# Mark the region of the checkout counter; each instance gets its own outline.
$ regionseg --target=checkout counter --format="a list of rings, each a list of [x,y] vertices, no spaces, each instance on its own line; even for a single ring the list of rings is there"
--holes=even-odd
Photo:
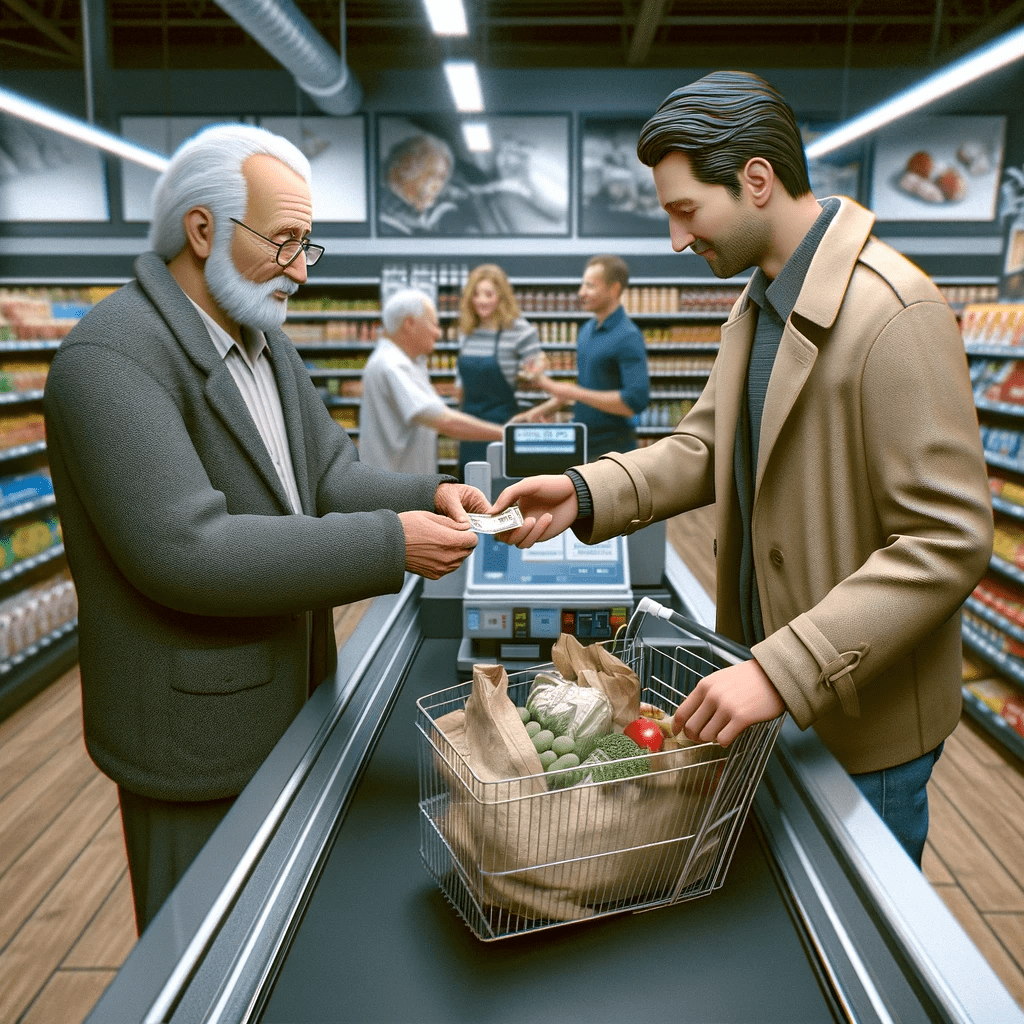
[[[722,889],[702,898],[645,913],[629,913],[485,943],[473,937],[421,864],[415,699],[457,683],[460,636],[445,634],[425,582],[410,575],[401,594],[377,598],[340,654],[338,673],[314,693],[144,934],[88,1019],[88,1024],[129,1024],[133,1022],[305,1024],[495,1024],[542,1020],[570,1024],[632,1024],[643,1021],[730,1024],[823,1024],[827,1022],[1024,1024],[1024,1017],[982,956],[813,732],[804,733],[785,721]],[[679,610],[708,625],[713,610],[676,554],[665,549],[662,585]]]

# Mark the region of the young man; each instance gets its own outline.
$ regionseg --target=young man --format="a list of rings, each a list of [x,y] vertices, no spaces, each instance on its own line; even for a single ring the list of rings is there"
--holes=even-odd
[[[514,419],[524,421],[540,421],[574,402],[573,420],[587,424],[588,456],[592,460],[605,453],[633,451],[638,445],[631,417],[648,407],[650,387],[643,334],[622,308],[621,295],[629,280],[628,265],[620,258],[611,254],[592,257],[586,267],[579,292],[580,306],[594,315],[582,326],[577,339],[577,383],[562,383],[540,374],[530,379],[552,397]]]
[[[644,450],[514,485],[497,498],[495,512],[517,501],[527,520],[505,539],[525,547],[571,526],[592,543],[714,501],[716,507],[717,629],[752,647],[753,659],[707,676],[676,711],[676,726],[691,739],[729,744],[745,726],[788,711],[801,728],[812,726],[919,865],[927,831],[926,783],[942,745],[959,720],[961,675],[960,606],[988,566],[993,528],[989,491],[963,346],[954,316],[926,275],[871,234],[873,215],[847,198],[816,200],[810,192],[801,136],[791,109],[773,88],[753,74],[719,71],[672,93],[642,129],[637,153],[652,168],[660,201],[669,214],[673,249],[696,251],[722,279],[754,267],[751,279],[723,327],[719,354],[703,395],[669,437]]]
[[[308,161],[291,143],[258,128],[224,124],[201,133],[178,149],[156,188],[150,247],[135,263],[136,279],[99,304],[71,331],[53,360],[45,392],[48,451],[68,559],[79,596],[79,652],[86,745],[95,763],[118,784],[139,932],[143,930],[317,684],[337,666],[331,607],[402,588],[406,570],[435,579],[459,566],[476,542],[464,512],[488,505],[482,494],[442,476],[397,476],[362,466],[352,441],[330,418],[282,325],[290,296],[322,250],[309,241],[312,217]]]
[[[368,465],[397,472],[432,473],[437,469],[437,435],[441,434],[461,440],[494,441],[503,438],[503,428],[446,405],[431,382],[425,361],[441,335],[436,310],[427,296],[415,289],[403,289],[390,296],[382,311],[382,322],[385,335],[379,339],[364,371],[360,419],[360,459]]]

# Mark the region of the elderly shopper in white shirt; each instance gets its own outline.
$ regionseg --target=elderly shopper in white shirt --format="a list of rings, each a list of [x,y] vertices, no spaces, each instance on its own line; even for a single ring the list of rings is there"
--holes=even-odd
[[[434,473],[437,468],[437,435],[442,434],[460,440],[500,440],[504,434],[501,427],[447,406],[430,381],[425,359],[441,336],[436,310],[430,299],[417,289],[403,289],[393,294],[386,302],[382,311],[383,336],[378,341],[364,371],[359,440],[360,460],[371,466],[403,473]]]

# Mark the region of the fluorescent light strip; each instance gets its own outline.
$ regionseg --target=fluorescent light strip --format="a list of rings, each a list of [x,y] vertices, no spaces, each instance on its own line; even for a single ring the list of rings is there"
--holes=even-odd
[[[479,80],[475,63],[471,61],[446,61],[443,66],[457,109],[462,112],[481,112],[485,110]]]
[[[915,86],[897,94],[889,100],[821,136],[806,147],[806,156],[810,160],[834,151],[918,109],[939,98],[1024,56],[1024,27],[1012,31],[991,44],[929,76]]]
[[[472,152],[491,152],[492,144],[488,126],[486,122],[463,122],[462,127],[462,133],[468,149]]]
[[[163,171],[169,163],[168,158],[129,142],[112,134],[18,95],[4,88],[0,88],[0,110],[123,158],[158,171]]]
[[[462,0],[424,0],[426,11],[433,31],[436,35],[447,36],[468,36],[468,29]]]

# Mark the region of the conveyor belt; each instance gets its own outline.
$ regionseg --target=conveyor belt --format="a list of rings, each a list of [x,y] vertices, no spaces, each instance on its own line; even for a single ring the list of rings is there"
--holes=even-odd
[[[426,640],[416,655],[390,720],[357,791],[261,1019],[266,1024],[292,1024],[296,1021],[411,1022],[450,1024],[539,1020],[607,1024],[652,1020],[817,1024],[836,1021],[774,877],[766,854],[751,828],[746,830],[724,888],[710,896],[674,907],[488,943],[478,942],[437,889],[421,864],[418,852],[416,697],[455,683],[456,640]]]
[[[1024,1016],[959,926],[814,734],[785,722],[724,886],[715,894],[680,905],[486,943],[478,941],[445,901],[420,863],[414,713],[415,697],[454,683],[456,639],[424,639],[418,625],[420,581],[410,580],[401,594],[375,600],[342,654],[338,675],[315,692],[140,940],[89,1018],[88,1024],[273,1024],[489,1022],[753,1022],[854,1021],[866,1024],[1024,1024]]]

